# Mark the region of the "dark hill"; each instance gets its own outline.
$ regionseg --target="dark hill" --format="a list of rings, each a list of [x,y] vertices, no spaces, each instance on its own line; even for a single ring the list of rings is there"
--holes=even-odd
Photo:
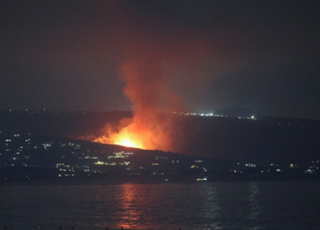
[[[310,120],[264,117],[266,118],[257,120],[220,117],[185,116],[187,118],[180,122],[179,125],[187,140],[184,150],[180,153],[197,156],[221,158],[235,160],[274,161],[284,161],[288,162],[293,161],[307,161],[316,159],[320,159],[320,121],[314,120]],[[4,111],[0,113],[0,129],[8,129],[19,132],[29,132],[33,134],[60,137],[67,137],[78,138],[92,134],[96,136],[101,135],[103,127],[108,123],[116,123],[123,118],[132,116],[131,112],[120,111],[105,113],[81,112],[59,112],[49,111],[37,113],[35,112],[10,112]],[[167,115],[170,116],[179,116],[177,115]]]

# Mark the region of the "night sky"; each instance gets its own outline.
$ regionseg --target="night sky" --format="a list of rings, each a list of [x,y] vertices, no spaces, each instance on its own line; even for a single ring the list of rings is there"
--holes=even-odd
[[[120,1],[69,0],[59,1],[54,0],[24,1],[9,0],[0,2],[0,109],[40,109],[110,111],[119,109],[130,110],[131,102],[123,93],[124,82],[119,70],[126,61],[138,58],[141,66],[149,66],[149,60],[155,58],[164,80],[172,90],[181,95],[190,111],[201,112],[213,112],[221,108],[238,107],[249,108],[264,115],[272,116],[320,119],[320,1],[272,0],[265,1],[227,0],[134,0]]]

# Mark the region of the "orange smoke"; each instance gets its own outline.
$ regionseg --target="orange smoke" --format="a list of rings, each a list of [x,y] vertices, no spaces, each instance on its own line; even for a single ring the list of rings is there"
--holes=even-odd
[[[177,129],[176,123],[181,117],[165,114],[166,111],[184,111],[184,105],[181,97],[169,89],[165,82],[162,71],[161,66],[162,61],[161,57],[154,57],[147,55],[145,59],[140,58],[136,60],[127,61],[121,68],[122,77],[126,83],[124,90],[124,94],[131,100],[133,113],[134,115],[132,119],[125,119],[121,120],[117,127],[107,126],[105,131],[106,135],[95,139],[94,141],[104,143],[121,145],[145,149],[156,149],[168,151],[177,150],[178,144],[173,143],[178,139],[175,136]]]
[[[132,104],[133,118],[121,120],[119,124],[115,126],[108,124],[104,131],[105,135],[95,139],[94,141],[104,143],[121,145],[146,149],[155,149],[167,151],[181,152],[185,146],[184,132],[182,130],[183,116],[174,115],[170,113],[174,111],[183,112],[186,110],[182,98],[170,88],[170,83],[174,82],[173,75],[176,67],[188,67],[197,65],[207,50],[202,40],[198,40],[199,34],[184,32],[183,28],[178,30],[171,28],[168,24],[168,30],[173,34],[161,33],[163,26],[153,19],[151,23],[143,19],[141,14],[137,14],[135,10],[128,5],[124,4],[119,1],[114,1],[113,9],[115,13],[115,26],[121,41],[122,50],[121,57],[124,61],[120,68],[120,75],[126,84],[123,90],[125,95],[131,100]],[[184,85],[186,80],[183,80],[180,85]],[[156,34],[152,31],[158,31]]]

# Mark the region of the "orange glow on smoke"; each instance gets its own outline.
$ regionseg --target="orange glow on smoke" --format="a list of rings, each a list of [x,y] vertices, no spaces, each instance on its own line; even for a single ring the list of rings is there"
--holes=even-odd
[[[114,144],[143,149],[170,151],[178,151],[178,145],[184,144],[183,135],[177,124],[183,117],[172,116],[157,111],[174,111],[176,108],[179,112],[184,110],[184,104],[182,98],[170,89],[165,83],[160,66],[160,61],[156,58],[150,58],[142,61],[128,61],[122,65],[121,69],[122,75],[127,83],[124,89],[124,93],[132,102],[133,117],[130,119],[126,118],[121,120],[118,125],[107,125],[104,130],[104,135],[97,138],[93,141],[108,144]]]
[[[94,138],[94,142],[119,145],[136,148],[152,150],[174,151],[178,150],[173,143],[179,144],[184,142],[180,138],[184,135],[172,135],[172,127],[174,127],[174,123],[179,119],[162,113],[153,113],[145,114],[145,116],[138,116],[140,113],[136,113],[133,118],[123,124],[122,123],[115,126],[113,125],[107,125],[104,130],[105,134],[95,139]]]
[[[132,124],[128,124],[130,125],[124,127],[120,125],[119,129],[121,130],[117,131],[114,131],[111,127],[107,126],[105,130],[107,135],[102,136],[95,139],[94,142],[104,143],[109,144],[121,145],[127,147],[137,148],[144,149],[148,149],[152,148],[152,147],[145,144],[145,138],[143,137],[144,133],[136,129],[135,130],[131,127],[136,126]]]
[[[198,39],[206,36],[199,36],[200,31],[188,30],[182,27],[175,31],[170,25],[169,34],[162,33],[162,28],[159,34],[154,33],[154,30],[150,30],[150,22],[142,23],[146,20],[130,6],[120,1],[100,1],[110,9],[110,13],[117,36],[115,43],[115,64],[119,66],[119,77],[125,84],[123,91],[124,95],[130,100],[133,117],[129,119],[125,118],[116,123],[113,121],[107,124],[101,131],[98,138],[95,134],[90,140],[106,144],[114,144],[143,149],[179,152],[185,151],[188,144],[186,133],[191,130],[185,130],[184,116],[172,115],[172,111],[185,112],[186,108],[183,99],[175,89],[182,89],[181,92],[187,92],[197,87],[203,92],[203,87],[199,87],[198,82],[202,82],[201,77],[193,77],[197,75],[202,76],[199,72],[189,73],[189,70],[194,70],[202,66],[201,60],[210,60],[210,72],[212,67],[211,60],[213,56],[204,39]],[[107,43],[100,46],[109,47]],[[191,91],[192,95],[196,95],[195,91]],[[164,27],[160,23],[159,28]]]
[[[110,128],[106,128],[108,135],[96,138],[94,141],[97,142],[110,144],[121,145],[127,147],[137,148],[144,149],[152,149],[155,147],[149,144],[150,145],[146,144],[149,142],[149,138],[147,138],[147,134],[140,129],[136,129],[137,126],[133,123],[123,128],[118,132],[116,132],[110,131]]]

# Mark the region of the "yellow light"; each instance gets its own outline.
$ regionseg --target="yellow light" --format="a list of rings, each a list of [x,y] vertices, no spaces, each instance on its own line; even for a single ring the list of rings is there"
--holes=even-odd
[[[123,139],[119,140],[121,141],[115,143],[115,144],[124,146],[129,147],[137,148],[137,145],[131,140],[127,138]]]

